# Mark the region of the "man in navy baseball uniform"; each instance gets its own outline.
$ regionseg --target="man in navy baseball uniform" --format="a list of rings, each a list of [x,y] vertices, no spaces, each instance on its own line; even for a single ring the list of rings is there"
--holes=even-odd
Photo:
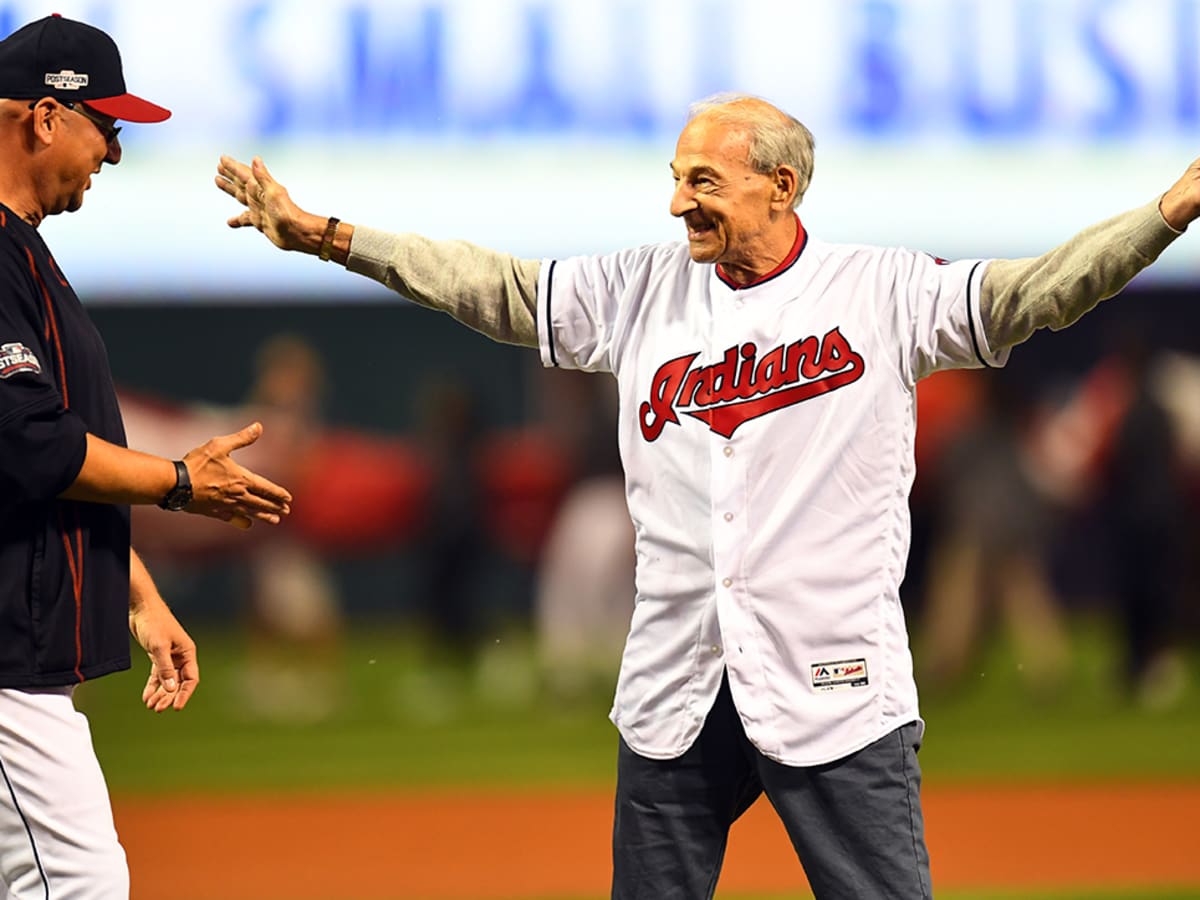
[[[103,341],[37,229],[47,216],[79,210],[96,174],[121,160],[118,121],[160,122],[170,111],[126,92],[118,49],[108,34],[80,22],[53,15],[29,24],[0,41],[0,297],[0,779],[0,898],[128,898],[129,877],[86,719],[73,708],[73,688],[83,681],[130,667],[129,630],[151,658],[151,672],[142,699],[152,710],[183,709],[199,681],[195,645],[169,610],[131,545],[129,504],[160,504],[164,509],[210,515],[244,528],[256,521],[275,523],[289,511],[290,494],[237,464],[229,453],[256,441],[262,429],[256,422],[238,433],[212,439],[177,461],[128,450]],[[136,242],[131,242],[130,263],[136,264]]]
[[[524,260],[465,244],[354,226],[300,209],[257,157],[248,165],[223,156],[216,184],[246,207],[228,224],[259,229],[277,246],[330,259],[499,340],[538,349],[544,364],[614,375],[619,391],[618,433],[629,509],[636,531],[636,600],[611,714],[620,734],[613,848],[613,898],[700,900],[714,894],[731,824],[764,792],[780,816],[816,895],[823,900],[932,897],[916,754],[924,735],[899,592],[909,545],[908,493],[914,479],[915,384],[939,369],[1000,366],[1037,328],[1062,328],[1126,285],[1200,214],[1200,161],[1160,197],[1084,231],[1039,258],[947,261],[902,249],[830,243],[811,233],[795,212],[813,171],[813,138],[799,121],[758,97],[721,95],[696,104],[676,144],[670,210],[686,227],[686,240],[569,259]]]

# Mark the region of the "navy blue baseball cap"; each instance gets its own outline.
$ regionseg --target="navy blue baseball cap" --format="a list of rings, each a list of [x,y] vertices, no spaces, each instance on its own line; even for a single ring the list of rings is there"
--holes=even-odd
[[[118,48],[112,38],[98,28],[54,14],[26,25],[0,41],[0,97],[11,99],[37,99],[49,97],[66,102],[82,101],[105,116],[134,122],[160,122],[170,117],[170,110],[127,92]]]

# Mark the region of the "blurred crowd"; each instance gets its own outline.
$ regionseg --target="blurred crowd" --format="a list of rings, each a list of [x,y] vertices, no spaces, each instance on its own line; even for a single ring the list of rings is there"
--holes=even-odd
[[[916,623],[913,658],[928,691],[953,688],[970,674],[986,641],[1001,629],[1014,648],[1022,678],[1031,693],[1050,696],[1061,689],[1071,663],[1071,622],[1085,614],[1101,617],[1116,635],[1122,656],[1113,663],[1112,677],[1134,701],[1150,708],[1167,708],[1180,700],[1189,678],[1184,653],[1200,616],[1200,573],[1193,564],[1200,534],[1200,359],[1175,351],[1155,351],[1139,333],[1127,332],[1094,364],[1078,376],[1049,383],[1011,373],[970,371],[939,374],[919,387],[918,470],[912,505],[916,528],[904,603]]]
[[[134,508],[137,541],[160,580],[178,585],[214,567],[234,571],[239,615],[247,627],[246,703],[248,713],[287,719],[318,720],[336,708],[343,629],[360,605],[340,573],[359,560],[402,555],[406,576],[393,597],[375,598],[374,607],[401,617],[426,649],[425,681],[412,686],[413,703],[451,705],[436,673],[476,669],[489,687],[569,697],[611,690],[633,603],[634,548],[615,436],[615,391],[609,380],[539,367],[529,373],[526,422],[504,429],[488,424],[468,383],[432,375],[415,395],[412,429],[378,433],[328,424],[329,384],[320,353],[299,334],[278,334],[259,347],[255,377],[242,403],[226,406],[171,400],[126,388],[120,395],[131,445],[164,455],[257,418],[265,424],[264,438],[244,452],[244,464],[291,489],[298,501],[285,525],[244,536],[203,517],[167,515],[152,507]],[[1002,635],[1013,647],[1025,687],[1037,696],[1054,697],[1070,670],[1074,618],[1094,614],[1112,626],[1123,652],[1112,673],[1134,702],[1153,709],[1173,706],[1188,687],[1186,652],[1200,622],[1200,573],[1193,564],[1200,532],[1200,358],[1152,347],[1128,333],[1094,364],[1069,378],[1030,379],[1018,370],[946,372],[918,386],[917,478],[912,494],[914,541],[903,595],[923,691],[948,691],[965,682],[991,639]]]

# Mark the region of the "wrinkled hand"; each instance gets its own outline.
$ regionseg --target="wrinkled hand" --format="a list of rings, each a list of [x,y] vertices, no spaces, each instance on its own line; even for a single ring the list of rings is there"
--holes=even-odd
[[[215,182],[218,188],[233,197],[247,209],[227,220],[231,228],[254,227],[280,248],[315,253],[319,245],[319,237],[325,221],[303,211],[292,201],[286,188],[272,177],[261,158],[255,156],[249,166],[224,154],[219,161]],[[317,228],[317,246],[312,245],[312,229]]]
[[[184,511],[216,518],[243,528],[250,528],[255,520],[275,524],[290,512],[291,495],[287,490],[241,466],[230,455],[233,451],[251,445],[262,435],[262,423],[254,422],[237,433],[213,438],[186,454],[183,460],[188,469],[192,484],[193,499]]]
[[[1178,231],[1184,231],[1190,223],[1200,216],[1200,159],[1196,159],[1180,178],[1161,198],[1159,208],[1166,222]]]
[[[131,633],[150,658],[150,673],[141,697],[147,708],[155,712],[162,712],[170,708],[182,710],[199,684],[199,671],[195,644],[162,600],[155,601],[143,603],[138,610],[130,612],[129,623]]]

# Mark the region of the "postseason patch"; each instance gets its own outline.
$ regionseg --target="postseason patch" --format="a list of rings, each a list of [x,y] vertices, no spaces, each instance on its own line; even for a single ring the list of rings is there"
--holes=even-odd
[[[820,691],[828,691],[866,686],[868,682],[866,659],[855,659],[813,664],[811,668],[812,684],[814,689]]]
[[[64,69],[56,73],[45,73],[44,80],[45,85],[62,90],[78,90],[82,87],[88,86],[90,79],[88,73],[78,73],[70,69]]]
[[[22,343],[11,342],[0,344],[0,378],[8,378],[13,375],[22,372],[37,374],[42,371],[41,366],[33,352]]]

